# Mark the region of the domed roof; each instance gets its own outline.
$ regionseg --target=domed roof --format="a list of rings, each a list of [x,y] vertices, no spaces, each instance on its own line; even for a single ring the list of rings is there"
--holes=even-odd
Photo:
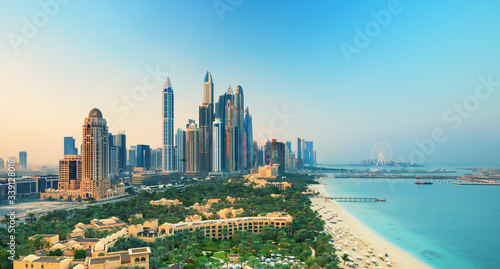
[[[35,255],[31,254],[27,256],[22,260],[33,262],[31,261],[33,261],[39,258]]]
[[[80,222],[80,224],[79,222],[76,226],[75,224],[75,227],[79,227],[86,226],[84,224]]]
[[[66,244],[71,246],[75,244],[76,243],[78,242],[75,242],[77,241],[71,240],[66,243]]]
[[[85,269],[85,266],[81,264],[79,264],[74,267],[72,268],[75,269]]]
[[[94,249],[97,251],[104,251],[104,244],[101,242],[99,242],[95,244]]]
[[[75,228],[72,232],[74,233],[80,232],[84,231],[80,228],[79,227]]]
[[[105,220],[103,223],[108,225],[112,224],[115,224],[116,222],[116,221],[112,219],[107,219],[109,220]]]
[[[49,249],[55,250],[56,249],[61,249],[65,247],[65,246],[59,243],[58,243],[54,245]]]
[[[84,247],[83,246],[79,244],[76,244],[72,246],[76,249],[83,249]]]
[[[113,240],[111,236],[110,235],[106,237],[106,240],[108,243],[112,241]]]
[[[103,244],[107,244],[107,240],[104,238],[102,238],[99,242]]]
[[[101,111],[97,108],[93,108],[90,112],[88,117],[91,118],[101,118],[103,117]]]
[[[119,237],[118,236],[116,232],[115,234],[111,235],[112,239],[115,240]]]
[[[241,86],[239,84],[236,89],[235,93],[241,93],[239,92],[243,93],[243,90]]]
[[[119,220],[120,219],[115,216],[114,216],[109,219],[111,219],[117,221],[115,220]]]

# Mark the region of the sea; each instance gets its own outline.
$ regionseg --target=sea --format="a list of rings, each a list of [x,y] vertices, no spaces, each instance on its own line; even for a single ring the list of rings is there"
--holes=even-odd
[[[353,216],[375,232],[397,246],[413,255],[418,259],[435,268],[500,268],[499,246],[500,242],[500,186],[490,186],[456,185],[451,183],[457,180],[443,179],[426,180],[433,182],[433,185],[415,185],[415,179],[385,178],[334,178],[332,174],[326,174],[329,176],[321,181],[326,185],[324,190],[332,197],[371,197],[388,200],[384,202],[338,202],[341,206]],[[453,171],[445,174],[459,175],[472,174],[472,170],[466,170],[467,166],[457,167],[450,164],[445,167],[441,166],[410,168],[404,168],[408,170],[429,170],[439,168]],[[362,169],[373,169],[374,167],[331,166],[333,168]]]

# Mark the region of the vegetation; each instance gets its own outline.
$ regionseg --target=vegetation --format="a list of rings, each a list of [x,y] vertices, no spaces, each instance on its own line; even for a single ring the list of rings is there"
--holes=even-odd
[[[227,179],[211,179],[183,189],[154,189],[152,193],[144,192],[138,193],[129,200],[90,206],[84,209],[60,210],[53,211],[39,218],[32,216],[24,223],[20,223],[16,229],[16,256],[32,254],[46,246],[41,238],[27,241],[27,238],[36,234],[59,234],[60,240],[65,240],[78,222],[88,223],[93,219],[101,219],[116,216],[129,224],[140,223],[147,219],[157,218],[160,224],[165,222],[176,223],[184,220],[187,216],[199,213],[195,210],[186,208],[196,203],[201,203],[207,199],[215,198],[220,199],[220,203],[213,204],[211,212],[215,212],[223,208],[231,207],[244,209],[242,216],[255,216],[277,211],[285,211],[293,217],[293,222],[285,227],[276,228],[271,226],[263,227],[261,234],[254,234],[249,231],[236,231],[232,239],[223,241],[211,240],[205,237],[203,231],[198,230],[190,232],[180,233],[148,243],[136,238],[129,239],[121,238],[109,251],[121,251],[130,248],[147,246],[151,247],[150,268],[166,268],[169,263],[188,268],[216,268],[228,263],[229,255],[236,254],[240,256],[237,261],[240,265],[246,262],[252,267],[261,267],[259,259],[268,258],[277,253],[282,257],[293,256],[300,264],[309,268],[336,268],[339,261],[331,244],[329,244],[330,236],[319,233],[324,227],[324,223],[310,208],[310,200],[303,193],[307,185],[316,183],[313,176],[298,174],[286,174],[270,181],[285,181],[292,183],[292,187],[282,191],[275,187],[255,188],[242,178],[232,178],[230,183]],[[0,268],[11,268],[11,261],[2,258],[7,256],[8,230],[0,227]],[[156,206],[149,204],[149,200],[157,200],[163,198],[180,200],[184,206]],[[85,233],[86,237],[102,238],[114,232],[112,231],[104,232],[88,229]],[[297,268],[297,265],[290,265],[282,261],[276,268]],[[224,198],[228,196],[240,198],[233,206]],[[74,256],[81,258],[82,252],[75,249]],[[284,196],[275,198],[270,194],[281,194]],[[144,219],[134,217],[141,212]],[[316,257],[311,257],[314,251]]]

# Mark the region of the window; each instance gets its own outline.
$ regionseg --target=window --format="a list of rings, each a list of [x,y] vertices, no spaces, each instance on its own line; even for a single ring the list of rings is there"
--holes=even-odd
[[[145,256],[144,258],[143,256],[141,259],[141,262],[145,262],[146,260]]]
[[[136,258],[135,261],[137,263],[141,260],[138,258]]]

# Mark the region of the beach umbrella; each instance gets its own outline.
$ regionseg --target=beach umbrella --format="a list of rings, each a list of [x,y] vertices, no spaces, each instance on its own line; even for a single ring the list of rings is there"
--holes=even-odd
[[[353,258],[349,256],[348,259],[352,261],[353,259]]]
[[[365,253],[365,254],[368,258],[370,255],[369,253]]]
[[[344,254],[347,254],[349,252],[345,251],[344,250]]]
[[[361,259],[361,256],[359,255],[357,255],[357,259]]]
[[[376,263],[376,259],[374,258],[372,258],[372,262],[375,263]]]
[[[378,255],[380,259],[381,258],[384,256],[381,254]]]
[[[366,263],[369,264],[370,262],[370,260],[366,260]]]
[[[344,242],[344,243],[347,247],[348,243],[348,242]]]
[[[387,262],[387,265],[390,266],[391,266],[391,262]]]
[[[376,267],[379,269],[383,268],[379,265],[379,266]]]
[[[385,261],[388,262],[390,261],[389,258],[386,258]]]

